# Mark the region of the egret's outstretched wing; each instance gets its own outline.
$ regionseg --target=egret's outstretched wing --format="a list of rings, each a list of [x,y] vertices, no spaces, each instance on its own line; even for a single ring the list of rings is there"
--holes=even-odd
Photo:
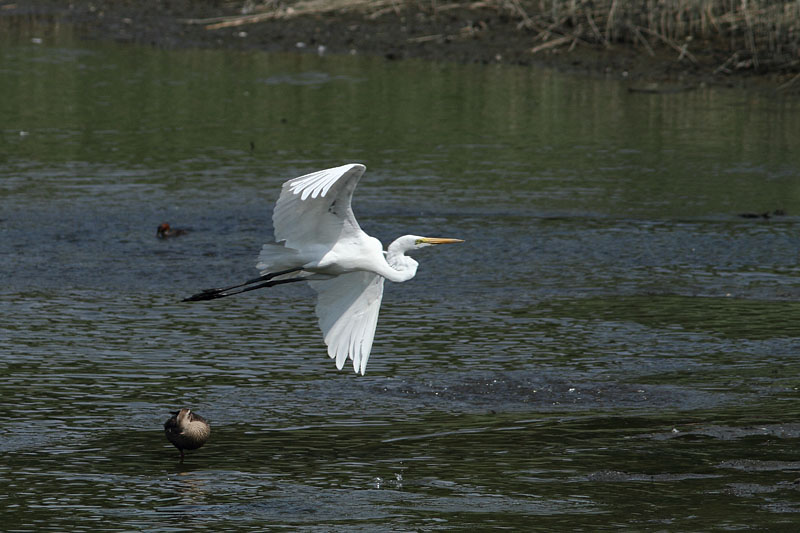
[[[354,371],[364,374],[373,341],[383,294],[384,278],[371,272],[359,271],[345,274],[329,280],[319,280],[309,281],[310,286],[318,293],[316,311],[330,357],[335,359],[337,368],[341,369],[348,356],[353,362]]]
[[[276,242],[284,241],[287,247],[302,250],[313,244],[331,245],[340,239],[343,233],[358,233],[362,231],[355,218],[351,208],[351,199],[354,190],[366,167],[360,164],[349,164],[320,171],[303,176],[285,182],[273,213],[273,223]]]

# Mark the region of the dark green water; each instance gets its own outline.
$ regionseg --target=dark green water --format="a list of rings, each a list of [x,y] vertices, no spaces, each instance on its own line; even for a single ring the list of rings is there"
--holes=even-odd
[[[498,528],[517,530],[794,530],[800,518],[799,394],[800,380],[800,102],[775,95],[705,89],[672,95],[635,95],[619,84],[521,68],[443,65],[364,58],[142,48],[80,41],[68,27],[0,22],[0,349],[0,514],[6,531],[257,531],[294,528],[323,531],[420,531]],[[363,228],[386,242],[403,233],[462,237],[465,244],[419,253],[419,276],[404,285],[388,284],[367,376],[335,370],[316,327],[311,289],[296,285],[208,303],[182,304],[179,299],[203,288],[251,278],[260,244],[271,239],[271,208],[284,179],[354,160],[369,167],[353,202]],[[160,429],[170,410],[190,406],[212,421],[212,440],[181,463]],[[165,242],[154,237],[162,221],[191,229],[189,235]],[[736,215],[778,210],[787,214],[750,220]]]

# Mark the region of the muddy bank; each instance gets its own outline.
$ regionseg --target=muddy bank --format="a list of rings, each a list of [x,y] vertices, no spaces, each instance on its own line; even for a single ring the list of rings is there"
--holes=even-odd
[[[518,19],[487,4],[449,4],[433,10],[430,4],[402,3],[396,8],[286,14],[253,22],[235,17],[259,15],[258,11],[248,11],[247,2],[173,0],[169,1],[75,0],[67,5],[49,0],[39,0],[29,3],[6,3],[0,13],[5,16],[28,16],[47,15],[76,25],[82,35],[89,39],[111,40],[170,48],[185,47],[222,47],[271,51],[335,54],[366,54],[397,60],[408,58],[488,64],[497,63],[531,66],[546,66],[573,73],[630,80],[632,87],[650,92],[670,91],[706,84],[734,86],[765,86],[790,91],[800,90],[797,73],[788,70],[760,71],[732,68],[730,54],[711,43],[693,43],[690,54],[680,53],[666,44],[644,47],[633,44],[592,45],[581,40],[537,41],[541,33],[521,26]]]

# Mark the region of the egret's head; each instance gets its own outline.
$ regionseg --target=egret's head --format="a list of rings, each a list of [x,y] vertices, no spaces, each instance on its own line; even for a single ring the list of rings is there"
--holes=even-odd
[[[393,267],[398,268],[397,262],[400,261],[399,257],[404,257],[407,259],[406,263],[416,265],[417,262],[404,254],[426,247],[441,244],[464,242],[459,239],[425,237],[414,235],[406,235],[397,239],[390,244],[387,250],[387,259]]]
[[[447,238],[442,238],[413,236],[414,240],[414,249],[417,249],[429,246],[442,244],[457,243],[465,242],[461,239]]]
[[[405,253],[426,247],[441,244],[456,243],[465,242],[459,239],[426,237],[415,235],[405,235],[395,240],[389,247],[389,252],[400,253]]]

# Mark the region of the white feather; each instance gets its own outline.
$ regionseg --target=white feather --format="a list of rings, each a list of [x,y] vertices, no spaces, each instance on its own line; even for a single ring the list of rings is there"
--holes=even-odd
[[[329,280],[308,281],[310,285],[318,294],[316,311],[330,357],[336,359],[337,368],[341,369],[348,356],[353,361],[354,371],[364,374],[371,349],[378,318],[383,292],[384,278],[370,272],[350,272]]]
[[[351,200],[354,189],[366,168],[360,164],[348,164],[299,177],[288,181],[284,184],[273,213],[273,223],[276,242],[284,242],[287,247],[303,251],[312,245],[332,248],[343,235],[353,237],[367,236],[359,227],[351,208]]]
[[[273,243],[263,244],[262,249],[258,257],[258,261],[256,266],[262,273],[283,271],[300,266],[303,262],[299,251],[291,248],[288,248],[282,244]]]

